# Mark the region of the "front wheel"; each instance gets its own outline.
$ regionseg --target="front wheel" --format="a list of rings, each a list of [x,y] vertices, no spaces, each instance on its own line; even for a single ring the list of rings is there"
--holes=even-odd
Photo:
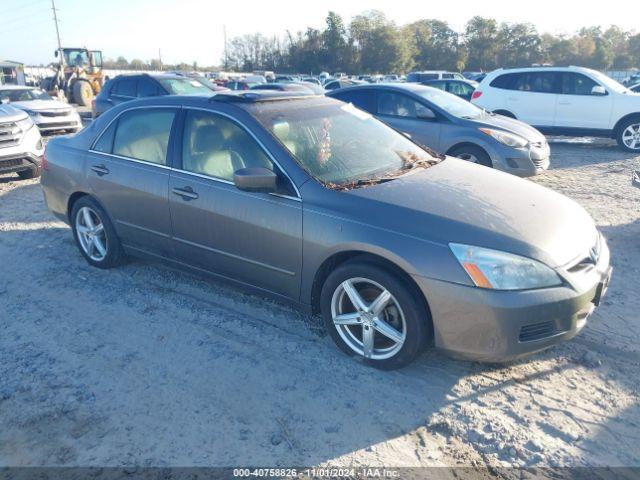
[[[349,262],[335,269],[326,280],[321,293],[321,308],[326,327],[337,346],[345,353],[363,358],[368,363],[377,368],[388,370],[404,367],[413,361],[424,349],[432,335],[428,311],[410,286],[393,274],[376,264],[364,262]]]
[[[629,119],[622,126],[620,126],[616,140],[619,146],[625,150],[631,152],[640,152],[640,116]]]
[[[465,145],[456,148],[449,153],[449,155],[484,166],[491,167],[493,166],[492,161],[490,157],[486,152],[486,151],[479,147],[474,145]]]

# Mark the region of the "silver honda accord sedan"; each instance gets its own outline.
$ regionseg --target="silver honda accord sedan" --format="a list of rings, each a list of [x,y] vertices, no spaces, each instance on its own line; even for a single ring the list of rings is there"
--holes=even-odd
[[[406,366],[430,345],[458,356],[487,361],[504,361],[537,351],[577,335],[605,292],[611,274],[608,246],[589,216],[578,204],[553,191],[505,173],[457,159],[435,155],[355,106],[334,99],[292,92],[251,92],[201,97],[158,97],[128,102],[111,109],[78,135],[51,139],[43,162],[42,185],[47,205],[56,216],[70,224],[80,252],[91,265],[101,268],[115,267],[130,255],[154,259],[286,301],[322,315],[328,331],[339,348],[381,369]]]

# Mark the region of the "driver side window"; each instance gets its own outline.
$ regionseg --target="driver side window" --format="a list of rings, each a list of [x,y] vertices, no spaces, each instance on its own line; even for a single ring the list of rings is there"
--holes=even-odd
[[[383,92],[378,95],[378,114],[409,118],[417,118],[427,108],[405,95],[391,92]]]
[[[189,172],[195,173],[230,182],[234,181],[234,172],[242,168],[257,167],[263,167],[273,171],[278,175],[278,193],[291,196],[296,196],[294,188],[253,137],[243,128],[231,120],[215,113],[195,110],[188,110],[185,117],[182,151],[182,169]]]

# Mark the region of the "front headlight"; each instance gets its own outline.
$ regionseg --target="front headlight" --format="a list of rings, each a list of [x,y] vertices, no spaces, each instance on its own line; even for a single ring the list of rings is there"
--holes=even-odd
[[[534,289],[562,285],[562,280],[554,270],[538,261],[524,257],[500,251],[462,244],[450,243],[450,247],[455,256],[477,287],[501,290],[515,290]]]
[[[480,131],[490,136],[499,142],[507,146],[515,148],[524,148],[529,142],[521,136],[507,132],[503,131],[486,128],[479,128]]]
[[[17,121],[16,123],[23,132],[27,132],[30,128],[34,126],[34,123],[30,116],[29,116],[24,119]]]

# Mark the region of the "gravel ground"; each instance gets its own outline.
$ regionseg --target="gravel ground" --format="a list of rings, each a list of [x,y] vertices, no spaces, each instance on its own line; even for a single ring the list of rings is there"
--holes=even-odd
[[[135,260],[117,270],[103,271],[89,267],[74,247],[70,230],[47,213],[38,181],[18,181],[13,175],[0,178],[0,466],[126,466],[348,465],[393,466],[470,465],[511,466],[640,466],[640,409],[638,404],[640,309],[640,190],[630,186],[630,168],[640,160],[613,147],[609,142],[553,142],[552,170],[534,179],[575,199],[587,208],[609,240],[615,271],[607,299],[591,318],[584,332],[572,341],[513,364],[499,366],[457,361],[430,350],[409,368],[395,372],[379,372],[341,354],[319,327],[319,320],[263,298],[243,294],[225,285]]]

